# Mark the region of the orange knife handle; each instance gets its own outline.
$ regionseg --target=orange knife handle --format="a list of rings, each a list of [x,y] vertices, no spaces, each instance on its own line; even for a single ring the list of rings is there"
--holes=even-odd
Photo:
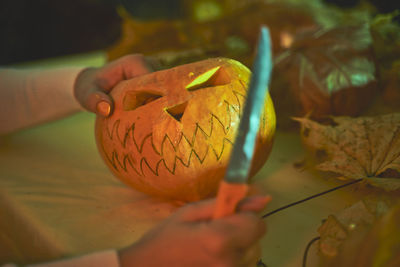
[[[213,218],[215,219],[224,217],[235,213],[237,205],[242,199],[246,197],[249,187],[247,184],[237,183],[228,183],[224,181],[221,181],[219,187],[217,196],[216,207]]]

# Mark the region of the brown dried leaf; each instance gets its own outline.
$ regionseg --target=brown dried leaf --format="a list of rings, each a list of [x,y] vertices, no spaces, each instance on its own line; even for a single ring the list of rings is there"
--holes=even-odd
[[[400,10],[397,10],[388,14],[378,14],[370,23],[370,27],[371,35],[373,39],[373,46],[376,57],[379,63],[382,67],[389,68],[393,61],[400,58],[400,25],[394,21],[395,17],[400,16]]]
[[[324,222],[318,230],[319,234],[320,232],[319,250],[324,256],[329,257],[334,257],[338,254],[338,250],[340,246],[343,242],[348,236],[346,228],[342,225],[340,223],[333,215],[330,215]]]
[[[399,112],[400,108],[399,102],[400,104],[400,55],[397,60],[393,62],[393,63],[389,69],[382,67],[380,71],[381,75],[383,91],[383,98],[385,105],[385,107],[393,109]],[[400,49],[400,40],[399,42],[399,51]]]
[[[328,217],[319,228],[318,231],[320,235],[319,250],[322,255],[327,258],[333,258],[337,256],[342,245],[347,239],[351,237],[353,231],[360,227],[367,228],[371,227],[377,220],[379,218],[386,214],[394,204],[396,200],[390,197],[368,197],[341,211],[337,214],[328,216]]]
[[[374,218],[373,224],[361,224],[354,222],[350,225],[353,225],[352,230],[348,232],[348,237],[337,241],[335,249],[336,255],[329,257],[321,248],[325,248],[320,244],[320,251],[323,256],[324,266],[399,266],[400,262],[400,230],[399,226],[400,220],[400,205],[398,204],[390,208],[386,207],[386,212],[381,216],[375,215],[373,210],[368,215]],[[360,202],[350,208],[356,211],[355,206],[371,207],[362,202]],[[321,232],[321,241],[326,240],[325,235],[330,232]],[[332,231],[325,222],[325,227],[319,228]],[[377,208],[382,202],[378,201],[374,203]]]
[[[332,117],[334,125],[324,125],[307,118],[296,118],[301,124],[301,135],[303,143],[312,154],[318,163],[316,168],[323,171],[333,172],[344,176],[351,179],[365,178],[366,182],[390,191],[400,189],[400,113],[393,113],[391,114],[373,117],[360,117],[356,118],[344,117]]]
[[[354,116],[359,114],[369,107],[378,91],[377,84],[376,67],[373,59],[371,35],[367,24],[352,26],[342,26],[327,29],[323,28],[313,29],[299,33],[293,37],[293,41],[286,50],[276,55],[274,62],[274,71],[271,81],[271,96],[275,101],[277,113],[278,126],[286,128],[291,126],[292,121],[287,122],[288,118],[294,116],[303,116],[308,113],[313,118],[319,118],[330,115],[339,116]]]

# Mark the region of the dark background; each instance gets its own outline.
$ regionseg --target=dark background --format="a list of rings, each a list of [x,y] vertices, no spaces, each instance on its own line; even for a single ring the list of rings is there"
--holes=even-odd
[[[98,0],[0,0],[0,65],[19,62],[96,50],[106,48],[119,38],[120,32],[120,19],[115,8],[115,1]]]
[[[0,0],[0,65],[14,63],[64,55],[80,53],[107,48],[114,44],[119,38],[121,33],[120,26],[121,21],[115,7],[123,1],[128,2],[131,9],[138,11],[135,16],[143,16],[143,19],[149,19],[153,16],[167,16],[173,13],[179,0],[67,0]],[[400,1],[382,1],[373,1],[381,12],[389,12],[400,8]],[[356,5],[359,1],[353,0],[324,0],[327,2],[349,7]]]

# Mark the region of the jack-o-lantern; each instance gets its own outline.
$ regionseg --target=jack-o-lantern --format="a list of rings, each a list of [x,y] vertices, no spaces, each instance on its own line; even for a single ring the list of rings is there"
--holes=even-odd
[[[153,195],[185,201],[194,201],[214,195],[226,169],[246,95],[250,72],[244,65],[231,59],[218,58],[206,60],[152,73],[121,82],[111,92],[115,105],[113,114],[107,118],[98,117],[96,123],[96,136],[98,148],[104,160],[115,175],[127,184],[140,191]],[[265,99],[265,109],[262,115],[251,173],[255,174],[265,162],[271,149],[275,126],[275,115],[272,102],[269,96]]]

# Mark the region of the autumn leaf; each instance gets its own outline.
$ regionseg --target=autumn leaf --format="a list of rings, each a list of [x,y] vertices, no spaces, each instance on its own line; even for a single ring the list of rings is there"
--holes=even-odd
[[[388,205],[383,201],[360,201],[343,210],[336,215],[329,215],[328,217],[319,228],[318,231],[320,235],[319,250],[325,257],[331,258],[335,257],[339,253],[339,249],[342,244],[349,236],[354,229],[356,227],[361,225],[366,226],[372,225],[378,216],[388,210]]]
[[[293,41],[286,51],[276,55],[273,75],[271,82],[271,95],[275,101],[279,120],[295,116],[303,116],[311,112],[313,119],[328,115],[357,115],[367,107],[368,107],[377,91],[376,69],[372,54],[372,39],[367,25],[343,26],[332,28],[311,29],[293,36]]]
[[[390,68],[393,61],[400,59],[400,25],[394,21],[395,17],[400,16],[400,9],[388,14],[380,14],[375,17],[370,23],[370,27],[371,35],[373,39],[373,46],[375,54],[380,66],[383,68]]]
[[[301,135],[303,143],[317,162],[316,169],[323,171],[332,172],[343,176],[350,179],[356,179],[363,178],[369,184],[382,188],[389,191],[400,189],[400,113],[394,113],[373,117],[360,117],[356,118],[344,117],[332,117],[333,125],[325,125],[306,118],[295,118],[301,125]]]
[[[360,201],[342,211],[337,215],[331,215],[318,230],[320,234],[319,251],[325,266],[398,266],[400,259],[400,228],[398,227],[400,222],[400,205],[393,201],[391,203],[376,199],[369,199]]]
[[[374,73],[375,69],[374,63],[366,57],[369,54],[362,53],[371,47],[372,43],[371,35],[367,26],[349,26],[330,29],[323,29],[313,30],[297,35],[288,50],[277,57],[276,64],[292,64],[295,62],[299,63],[299,74],[297,82],[301,85],[304,79],[309,78],[322,87],[320,89],[328,94],[332,94],[336,91],[347,87],[364,85],[375,79]]]
[[[394,61],[390,69],[381,68],[381,71],[383,91],[383,98],[385,105],[389,108],[395,109],[396,111],[400,111],[400,104],[399,106],[400,100],[400,55],[398,61]],[[400,51],[400,44],[399,49]]]

